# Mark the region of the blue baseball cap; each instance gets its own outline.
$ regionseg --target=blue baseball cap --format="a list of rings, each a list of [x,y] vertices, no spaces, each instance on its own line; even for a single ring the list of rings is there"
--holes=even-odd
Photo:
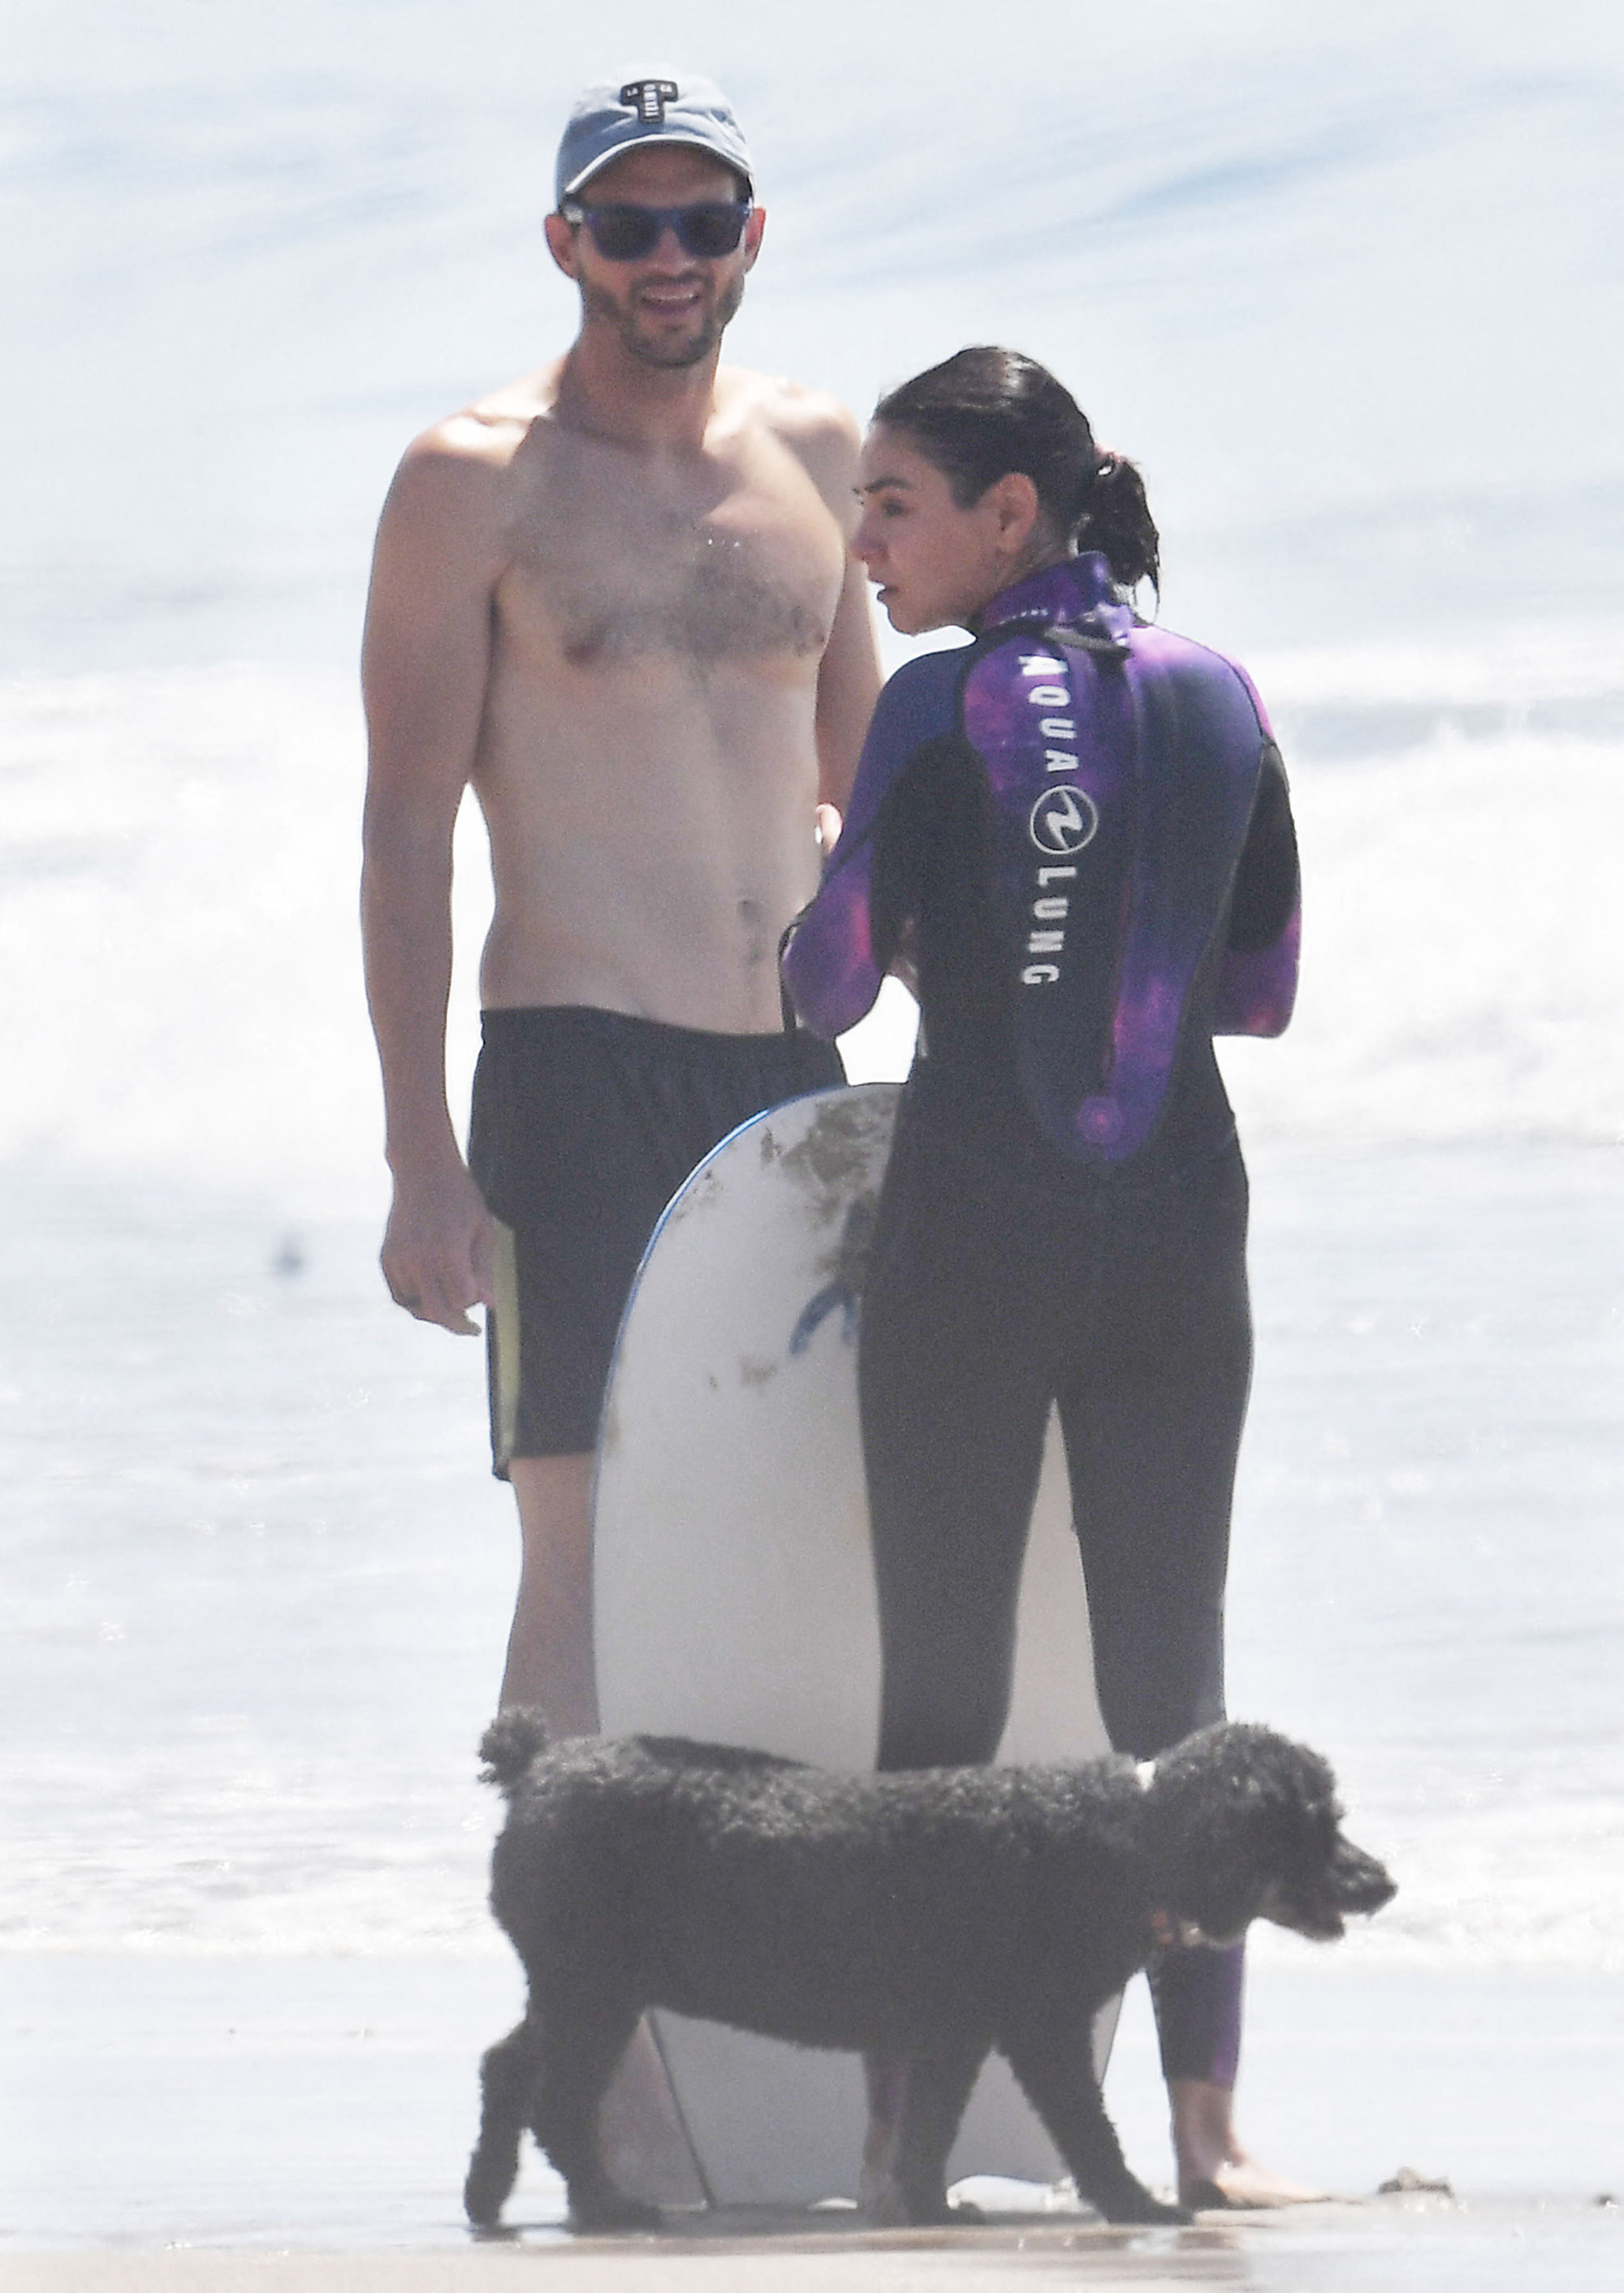
[[[715,84],[696,76],[654,75],[590,86],[576,101],[559,146],[555,180],[557,203],[577,195],[592,176],[625,151],[650,142],[663,142],[688,147],[714,157],[743,177],[747,190],[753,191],[753,164],[732,107]]]

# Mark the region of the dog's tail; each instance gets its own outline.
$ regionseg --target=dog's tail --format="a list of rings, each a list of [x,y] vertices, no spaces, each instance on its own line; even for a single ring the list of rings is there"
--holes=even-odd
[[[548,1736],[541,1714],[537,1711],[516,1708],[502,1712],[486,1730],[480,1746],[482,1759],[481,1781],[495,1786],[510,1796],[537,1755],[547,1747]]]

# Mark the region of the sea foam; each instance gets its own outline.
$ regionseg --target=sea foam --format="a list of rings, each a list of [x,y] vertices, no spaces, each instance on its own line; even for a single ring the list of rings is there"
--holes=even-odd
[[[0,1012],[0,1049],[9,1084],[0,1113],[0,1158],[268,1191],[296,1209],[366,1207],[379,1199],[378,1100],[360,972],[355,902],[363,737],[353,687],[336,676],[229,668],[14,682],[0,687],[4,825],[0,828],[0,962],[12,988]],[[1223,1059],[1248,1138],[1353,1141],[1618,1140],[1624,1127],[1624,1041],[1614,1022],[1624,979],[1624,916],[1613,880],[1624,836],[1624,735],[1539,727],[1539,714],[1611,693],[1601,648],[1513,665],[1465,653],[1286,655],[1256,665],[1288,750],[1304,871],[1304,958],[1298,1016],[1281,1041],[1226,1044]],[[490,904],[483,831],[470,803],[459,829],[452,1105],[463,1106],[476,1035],[475,964]],[[896,1074],[906,1061],[912,1011],[897,992],[850,1051],[854,1074]],[[1403,707],[1406,745],[1384,752],[1384,711]]]

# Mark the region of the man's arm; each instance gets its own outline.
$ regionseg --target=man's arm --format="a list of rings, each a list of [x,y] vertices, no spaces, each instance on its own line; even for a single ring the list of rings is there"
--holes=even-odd
[[[844,813],[881,682],[873,619],[863,566],[847,549],[842,588],[820,667],[816,695],[815,729],[819,764],[819,801]],[[836,401],[782,384],[775,416],[780,433],[806,468],[849,546],[860,513],[856,490],[860,432],[851,414]]]
[[[392,1297],[418,1318],[473,1334],[467,1309],[491,1295],[491,1222],[461,1156],[446,1097],[443,1048],[451,968],[452,830],[474,766],[489,668],[498,473],[454,439],[461,421],[415,445],[402,462],[382,515],[375,557],[362,657],[369,747],[361,902],[367,992],[383,1074],[386,1155],[395,1190],[380,1260]]]
[[[819,799],[845,814],[864,742],[881,685],[873,620],[864,567],[849,551],[842,591],[819,671],[815,727],[819,762]]]

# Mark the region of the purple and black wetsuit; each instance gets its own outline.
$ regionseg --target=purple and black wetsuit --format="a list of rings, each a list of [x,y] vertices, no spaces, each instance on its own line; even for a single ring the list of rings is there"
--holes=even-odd
[[[1050,1406],[1059,1406],[1090,1607],[1100,1707],[1114,1746],[1145,1758],[1222,1714],[1222,1608],[1233,1476],[1250,1375],[1246,1177],[1212,1043],[1214,1032],[1277,1033],[1288,1020],[1295,979],[1298,868],[1285,776],[1260,703],[1242,672],[1214,652],[1133,620],[1099,556],[1086,555],[1030,578],[993,600],[972,647],[918,658],[890,680],[878,703],[840,840],[784,958],[785,985],[807,1025],[831,1037],[860,1018],[899,953],[915,968],[923,1024],[882,1191],[864,1300],[859,1381],[884,1657],[881,1767],[984,1761],[995,1754],[1008,1709],[1020,1570]],[[1154,1972],[1166,2073],[1233,2082],[1239,2021],[1240,1953],[1170,1952]]]

